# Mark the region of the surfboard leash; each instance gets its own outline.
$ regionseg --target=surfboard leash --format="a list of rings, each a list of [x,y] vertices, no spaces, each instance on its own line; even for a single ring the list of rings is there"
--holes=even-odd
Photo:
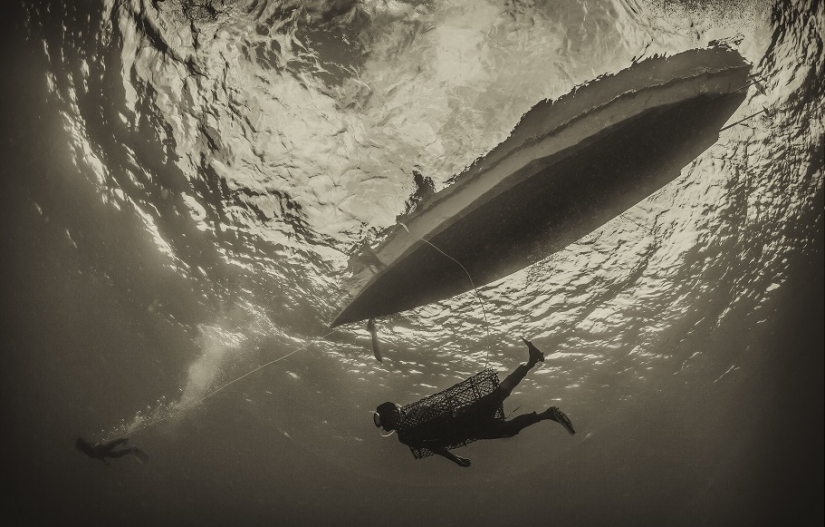
[[[275,359],[265,363],[245,373],[209,392],[205,395],[195,400],[176,406],[170,408],[168,414],[150,421],[142,425],[135,428],[130,428],[111,439],[117,439],[131,435],[151,427],[197,405],[202,402],[228,387],[257,372],[271,365],[281,361],[309,347],[317,341],[322,340],[338,330],[334,329],[324,335],[313,339],[305,344]]]
[[[413,237],[427,244],[443,255],[457,264],[465,273],[470,283],[481,308],[485,324],[486,339],[485,340],[486,345],[485,368],[487,368],[489,361],[489,356],[491,347],[490,344],[489,322],[487,316],[484,302],[469,272],[464,265],[456,259],[439,248],[429,241],[411,232],[404,222],[399,222],[400,225]]]

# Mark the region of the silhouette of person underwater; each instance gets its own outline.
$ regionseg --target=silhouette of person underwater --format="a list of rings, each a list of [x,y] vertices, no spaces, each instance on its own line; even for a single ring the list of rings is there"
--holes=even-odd
[[[513,437],[525,428],[544,420],[552,420],[563,426],[571,435],[575,434],[571,421],[561,410],[553,406],[540,413],[533,412],[516,416],[509,420],[504,419],[503,402],[534,365],[544,361],[544,354],[529,341],[522,339],[528,347],[529,361],[517,367],[504,381],[499,384],[497,374],[490,369],[475,376],[484,375],[494,383],[487,383],[489,389],[479,391],[481,395],[462,407],[442,409],[450,397],[438,397],[443,393],[472,381],[473,377],[448,390],[403,407],[391,402],[386,402],[378,406],[374,415],[374,424],[388,432],[397,431],[399,441],[409,447],[416,458],[422,458],[433,454],[441,456],[463,467],[470,467],[471,460],[454,454],[449,451],[479,439],[496,439]],[[431,411],[424,407],[436,405],[440,399],[442,408]]]
[[[77,449],[94,459],[100,459],[104,464],[109,465],[107,458],[119,458],[129,454],[134,454],[137,460],[142,463],[148,462],[148,456],[136,447],[129,447],[119,450],[114,450],[120,446],[128,443],[128,438],[122,438],[104,443],[91,444],[82,438],[78,438],[75,445]]]

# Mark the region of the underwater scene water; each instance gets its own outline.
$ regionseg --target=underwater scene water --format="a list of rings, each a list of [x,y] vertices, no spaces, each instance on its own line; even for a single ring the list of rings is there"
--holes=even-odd
[[[662,0],[424,1],[115,0],[70,2],[15,2],[4,19],[3,310],[4,477],[12,484],[8,517],[54,524],[195,525],[487,525],[515,522],[524,525],[819,525],[823,514],[823,160],[825,156],[825,6],[816,0],[695,2]],[[683,169],[675,181],[564,250],[473,292],[377,320],[384,361],[375,361],[365,323],[329,328],[346,297],[351,258],[361,247],[378,243],[417,192],[413,170],[432,179],[435,191],[507,137],[522,115],[534,105],[655,55],[669,55],[718,43],[734,48],[752,64],[753,84],[716,143]],[[476,442],[456,452],[473,460],[469,469],[433,457],[417,461],[395,437],[381,438],[371,413],[382,401],[413,402],[490,366],[503,376],[528,358],[521,336],[531,339],[548,356],[505,402],[508,415],[560,406],[577,426],[573,437],[554,423],[541,423],[508,440]],[[74,450],[79,435],[96,442],[126,436],[150,456],[144,465],[123,457],[106,466]]]

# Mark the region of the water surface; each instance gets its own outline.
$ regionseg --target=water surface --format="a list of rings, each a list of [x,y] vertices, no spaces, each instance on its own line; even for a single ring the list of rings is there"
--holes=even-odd
[[[817,2],[723,2],[701,7],[692,2],[332,2],[328,3],[129,1],[19,4],[4,49],[4,92],[10,115],[4,145],[5,346],[3,403],[8,425],[9,471],[18,490],[15,513],[80,522],[236,524],[488,524],[514,520],[529,524],[727,524],[822,517],[822,254],[825,63],[823,6]],[[344,298],[348,258],[359,245],[377,241],[414,192],[413,168],[432,178],[436,189],[506,137],[523,113],[537,102],[656,54],[673,54],[723,39],[754,65],[755,84],[730,122],[757,115],[729,129],[672,183],[606,225],[551,257],[479,290],[485,309],[471,293],[379,321],[385,362],[374,361],[365,327],[327,328]],[[417,461],[393,438],[380,438],[369,412],[385,399],[408,403],[487,367],[509,371],[526,358],[521,335],[531,338],[549,356],[508,401],[507,412],[561,406],[580,432],[574,438],[545,422],[508,441],[477,442],[460,452],[474,461],[466,471],[437,458]],[[146,466],[125,458],[107,469],[72,450],[76,435],[101,439],[126,433],[152,457]],[[279,361],[226,386],[274,359]]]

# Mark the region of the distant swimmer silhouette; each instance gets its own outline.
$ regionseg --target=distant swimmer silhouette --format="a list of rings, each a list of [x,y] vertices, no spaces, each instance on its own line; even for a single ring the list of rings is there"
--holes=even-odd
[[[518,366],[500,385],[496,371],[487,369],[445,390],[405,406],[400,406],[392,402],[387,402],[378,406],[374,415],[374,424],[388,432],[397,432],[399,441],[408,446],[417,460],[434,454],[444,457],[463,467],[471,466],[470,460],[453,454],[451,450],[481,439],[497,439],[513,437],[525,428],[544,420],[550,420],[559,423],[572,435],[575,431],[569,418],[558,407],[552,406],[543,412],[519,415],[509,420],[504,418],[503,402],[533,366],[544,359],[544,354],[529,341],[522,339],[528,347],[529,355],[528,363]]]
[[[114,449],[129,442],[127,438],[123,438],[104,443],[91,444],[81,437],[76,440],[76,448],[91,458],[96,459],[100,459],[104,464],[109,465],[107,458],[119,458],[129,454],[134,454],[137,460],[142,463],[148,462],[148,456],[136,447],[129,447],[119,450]]]

